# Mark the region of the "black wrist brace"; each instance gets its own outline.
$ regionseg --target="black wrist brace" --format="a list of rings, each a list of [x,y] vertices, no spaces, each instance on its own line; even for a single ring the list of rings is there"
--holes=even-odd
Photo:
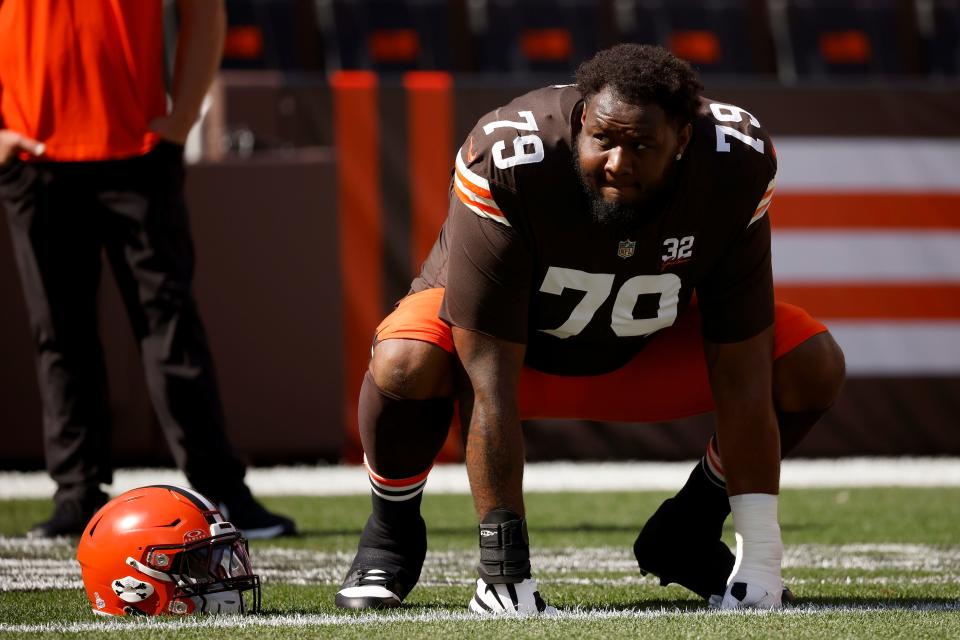
[[[518,583],[532,576],[529,558],[529,542],[526,521],[515,513],[502,509],[496,509],[485,516],[479,528],[480,563],[477,568],[479,576],[488,584]]]

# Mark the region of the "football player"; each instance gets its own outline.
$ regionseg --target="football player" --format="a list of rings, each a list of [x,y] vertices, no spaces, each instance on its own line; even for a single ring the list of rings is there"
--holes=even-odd
[[[470,607],[474,612],[550,613],[531,574],[522,488],[524,452],[520,421],[537,417],[639,422],[673,419],[715,410],[717,430],[683,488],[657,510],[640,531],[633,548],[641,570],[686,587],[718,607],[780,607],[782,546],[777,511],[780,458],[794,448],[834,400],[844,377],[844,356],[824,326],[797,307],[773,302],[768,208],[775,188],[777,163],[773,145],[757,117],[739,107],[706,98],[692,68],[662,48],[626,43],[601,52],[577,69],[576,84],[535,90],[482,117],[456,155],[447,221],[411,290],[377,329],[372,359],[360,392],[359,421],[374,505],[336,604],[348,608],[397,607],[417,582],[426,551],[426,529],[418,509],[431,464],[446,437],[456,398],[466,434],[466,463],[479,522],[480,574]],[[721,540],[721,527],[732,510],[737,545],[735,556]]]

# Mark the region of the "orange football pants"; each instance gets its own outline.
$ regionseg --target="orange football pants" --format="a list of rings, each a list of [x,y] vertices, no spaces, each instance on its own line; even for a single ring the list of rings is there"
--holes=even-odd
[[[621,368],[609,373],[595,376],[556,376],[525,367],[521,373],[519,396],[521,419],[574,419],[619,422],[655,422],[682,418],[714,410],[714,405],[706,368],[698,307],[694,301],[679,316],[673,325],[657,332],[640,353]],[[445,290],[436,287],[407,296],[377,328],[376,341],[399,338],[419,340],[433,344],[450,353],[454,351],[451,328],[437,316]],[[800,308],[786,303],[775,303],[774,359],[780,358],[814,335],[826,331],[826,327]]]

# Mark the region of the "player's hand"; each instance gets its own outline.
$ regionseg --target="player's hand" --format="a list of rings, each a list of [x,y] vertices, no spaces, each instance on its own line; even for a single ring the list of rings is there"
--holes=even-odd
[[[728,578],[727,587],[719,607],[723,609],[748,608],[778,608],[782,606],[783,583],[781,573],[783,547],[777,515],[778,496],[771,494],[754,493],[731,496],[730,501],[737,544],[736,560],[732,575]]]
[[[44,152],[44,145],[38,141],[8,129],[2,129],[0,132],[0,165],[4,165],[12,161],[15,156],[23,151],[35,156],[41,156]]]
[[[153,119],[149,125],[150,130],[156,133],[165,141],[183,146],[194,123],[194,119],[189,119],[173,114]]]
[[[784,590],[782,583],[773,588],[755,583],[741,582],[737,581],[729,584],[723,597],[719,603],[713,600],[711,602],[711,607],[722,609],[754,608],[763,609],[774,609],[782,607],[782,594]]]
[[[557,614],[557,609],[545,603],[539,593],[536,580],[528,578],[519,583],[509,584],[488,584],[482,579],[478,579],[475,594],[468,606],[471,612],[483,615],[538,615],[553,616]]]

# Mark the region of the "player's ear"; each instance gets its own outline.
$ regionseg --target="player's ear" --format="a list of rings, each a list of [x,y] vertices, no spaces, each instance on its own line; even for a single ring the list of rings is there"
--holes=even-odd
[[[692,123],[687,123],[679,129],[677,139],[677,150],[678,154],[682,154],[688,146],[692,136]]]

